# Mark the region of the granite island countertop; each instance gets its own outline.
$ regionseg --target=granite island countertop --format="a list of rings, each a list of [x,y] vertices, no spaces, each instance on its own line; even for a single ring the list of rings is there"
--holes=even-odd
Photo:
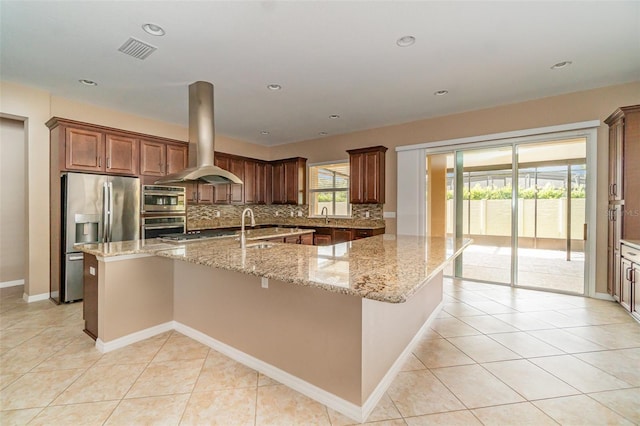
[[[154,239],[98,244],[89,244],[78,246],[81,251],[105,258],[117,256],[144,254],[170,258],[210,267],[240,272],[299,285],[321,288],[328,291],[391,303],[401,303],[406,301],[470,244],[472,240],[384,234],[373,237],[327,246],[315,246],[268,242],[268,248],[247,247],[243,251],[235,238],[225,238],[185,243],[167,243]],[[256,234],[253,239],[260,239]]]

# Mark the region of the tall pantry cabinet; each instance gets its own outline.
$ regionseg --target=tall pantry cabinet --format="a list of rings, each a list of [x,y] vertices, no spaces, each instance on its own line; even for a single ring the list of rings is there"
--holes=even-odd
[[[640,240],[640,105],[617,108],[605,121],[609,128],[609,173],[608,198],[609,202],[608,219],[608,261],[607,290],[621,305],[630,310],[640,307],[634,307],[632,302],[634,289],[632,282],[636,280],[621,279],[625,272],[621,267],[623,254],[620,240]]]

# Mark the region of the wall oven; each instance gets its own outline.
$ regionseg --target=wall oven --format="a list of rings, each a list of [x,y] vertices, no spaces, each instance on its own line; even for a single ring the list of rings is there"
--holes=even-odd
[[[184,214],[186,211],[185,187],[150,185],[144,185],[142,189],[142,213],[161,213]]]
[[[142,238],[147,239],[152,238],[156,238],[160,235],[179,233],[183,235],[186,231],[186,216],[146,216],[142,218],[141,233]]]

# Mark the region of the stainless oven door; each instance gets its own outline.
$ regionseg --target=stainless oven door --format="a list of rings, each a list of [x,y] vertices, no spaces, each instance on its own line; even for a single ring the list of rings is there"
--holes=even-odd
[[[141,234],[144,239],[157,238],[159,235],[177,233],[186,233],[186,216],[156,216],[154,217],[142,217]]]
[[[186,205],[185,188],[181,187],[172,187],[149,185],[144,185],[142,193],[142,211],[145,212],[184,213],[186,210]]]

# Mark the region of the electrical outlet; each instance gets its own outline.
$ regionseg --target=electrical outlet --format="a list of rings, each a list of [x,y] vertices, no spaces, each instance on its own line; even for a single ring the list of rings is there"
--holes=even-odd
[[[290,217],[294,217],[294,213],[292,210],[290,213]]]
[[[279,212],[277,210],[275,213],[276,218],[277,217],[279,216]]]
[[[302,217],[303,215],[302,211],[298,211],[298,217]]]
[[[221,214],[220,215],[220,211],[216,210],[215,213],[215,217],[218,218],[219,218]]]
[[[261,287],[265,289],[267,289],[269,284],[269,282],[268,278],[264,277],[261,277]]]
[[[369,218],[370,216],[370,215],[369,211],[365,211],[365,218]]]

